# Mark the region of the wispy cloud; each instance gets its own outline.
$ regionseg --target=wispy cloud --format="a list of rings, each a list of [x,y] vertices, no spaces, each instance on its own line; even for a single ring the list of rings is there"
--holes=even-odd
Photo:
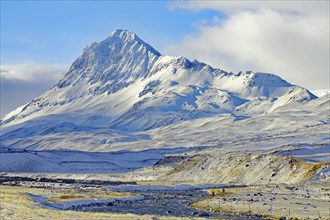
[[[208,22],[203,21],[199,23],[195,33],[188,34],[179,44],[171,45],[166,48],[167,52],[176,55],[184,55],[190,58],[196,58],[229,71],[249,70],[271,72],[280,75],[289,81],[311,89],[328,88],[329,76],[329,1],[288,1],[284,2],[274,1],[193,1],[183,2],[170,3],[170,9],[196,10],[194,11],[210,9],[220,12],[226,16],[216,16]]]
[[[253,1],[249,0],[249,1],[244,0],[238,1],[230,1],[232,0],[222,1],[205,0],[203,1],[173,1],[169,3],[169,7],[171,10],[182,9],[194,10],[197,11],[206,9],[217,10],[229,14],[235,13],[243,11],[256,11],[262,9],[267,9],[279,11],[280,13],[305,14],[325,15],[329,13],[329,2],[320,0],[300,1],[273,0],[265,1],[259,1],[261,0]]]
[[[50,81],[59,80],[64,74],[67,69],[67,66],[63,65],[52,64],[32,62],[25,62],[23,63],[13,64],[1,65],[1,78],[4,78],[10,80],[33,81]]]
[[[24,63],[1,65],[0,91],[1,103],[0,113],[1,117],[5,116],[8,113],[18,107],[30,101],[34,98],[40,95],[44,92],[51,88],[63,76],[68,67],[64,65],[51,64],[34,62],[24,62]]]

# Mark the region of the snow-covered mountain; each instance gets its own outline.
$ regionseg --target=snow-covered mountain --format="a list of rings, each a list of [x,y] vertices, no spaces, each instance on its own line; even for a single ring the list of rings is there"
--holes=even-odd
[[[260,115],[268,114],[281,106],[294,102],[304,102],[317,98],[311,92],[301,87],[290,84],[276,75],[264,73],[257,73],[249,71],[236,74],[226,72],[195,60],[191,61],[183,57],[173,57],[162,55],[148,44],[143,41],[135,34],[125,30],[116,30],[106,39],[98,43],[93,43],[85,48],[82,55],[74,62],[65,76],[50,90],[23,106],[10,113],[0,121],[4,129],[25,122],[43,124],[48,124],[51,118],[52,124],[69,123],[79,126],[100,127],[107,127],[118,130],[129,130],[142,131],[171,124],[182,121],[222,114],[230,114],[238,119]]]
[[[274,74],[251,72],[230,73],[195,60],[191,61],[183,57],[174,57],[162,55],[135,34],[125,30],[116,30],[105,40],[86,47],[81,55],[72,65],[63,79],[47,92],[8,114],[1,121],[0,171],[29,172],[72,172],[77,173],[112,172],[128,172],[158,164],[162,165],[129,174],[140,179],[156,179],[162,175],[166,179],[190,180],[202,175],[212,176],[211,181],[219,181],[218,174],[211,174],[215,169],[231,171],[237,168],[237,162],[242,169],[240,174],[247,174],[248,178],[244,184],[256,182],[255,173],[263,170],[264,180],[276,182],[294,182],[305,178],[305,171],[315,173],[324,167],[305,166],[304,171],[297,172],[297,166],[292,166],[292,160],[286,155],[297,155],[302,160],[316,162],[328,162],[330,157],[329,148],[330,95],[326,95],[318,98],[306,89],[289,83]],[[269,163],[282,164],[285,175],[274,178]],[[241,184],[242,175],[235,175],[226,180]],[[247,161],[258,159],[253,162],[256,166],[247,166],[239,161]],[[236,163],[227,164],[233,157],[226,155],[231,152],[235,157]],[[219,166],[219,157],[223,163],[225,167]],[[197,165],[191,167],[191,161],[195,161]],[[252,152],[258,156],[245,155]],[[203,171],[204,167],[213,167]],[[271,155],[265,159],[264,154]],[[175,169],[178,164],[182,168]],[[168,171],[176,175],[168,175]],[[264,167],[257,167],[262,163]]]

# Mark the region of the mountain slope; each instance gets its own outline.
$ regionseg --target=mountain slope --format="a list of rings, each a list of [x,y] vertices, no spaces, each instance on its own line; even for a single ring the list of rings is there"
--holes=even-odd
[[[316,98],[313,94],[301,87],[292,85],[274,74],[247,72],[241,72],[237,74],[229,73],[197,61],[191,61],[183,57],[171,57],[162,55],[149,45],[143,41],[135,34],[125,30],[115,30],[110,37],[98,43],[94,43],[84,49],[83,54],[73,63],[68,72],[53,88],[34,100],[4,117],[1,122],[4,129],[25,122],[41,124],[48,124],[50,118],[52,121],[73,123],[78,126],[109,127],[113,129],[131,131],[146,130],[167,125],[186,120],[223,114],[230,114],[237,118],[244,118],[259,115],[268,114],[277,108],[292,102],[304,102]]]

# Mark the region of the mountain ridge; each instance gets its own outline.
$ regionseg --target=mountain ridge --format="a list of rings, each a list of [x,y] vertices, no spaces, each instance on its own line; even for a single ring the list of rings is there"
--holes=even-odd
[[[261,114],[268,114],[283,105],[293,102],[302,102],[317,98],[312,93],[301,87],[292,85],[276,75],[249,71],[236,74],[230,73],[195,60],[191,61],[184,57],[173,57],[162,55],[151,46],[143,41],[135,34],[126,30],[116,30],[107,38],[99,43],[93,43],[85,48],[81,56],[74,62],[65,76],[51,89],[15,112],[10,113],[1,120],[1,125],[8,126],[47,115],[64,115],[70,112],[77,115],[78,120],[80,125],[98,125],[127,130],[146,130],[180,121],[220,114],[230,114],[240,117],[248,117]],[[77,121],[71,118],[68,122]],[[264,106],[258,109],[254,106]]]

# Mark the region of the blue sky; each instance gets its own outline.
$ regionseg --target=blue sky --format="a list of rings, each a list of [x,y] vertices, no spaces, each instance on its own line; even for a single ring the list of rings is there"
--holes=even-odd
[[[116,29],[127,29],[136,33],[145,41],[152,45],[161,52],[165,45],[177,43],[187,33],[194,29],[194,24],[202,19],[211,18],[215,12],[209,10],[201,12],[180,10],[170,10],[167,1],[43,1],[1,1],[1,63],[2,67],[1,88],[1,117],[17,107],[26,103],[49,89],[63,75],[70,65],[80,54],[85,46],[95,41],[101,41]],[[9,68],[12,74],[2,74]],[[32,75],[37,72],[37,76]]]
[[[85,46],[95,41],[99,41],[105,38],[115,29],[127,29],[138,34],[144,40],[160,50],[166,45],[177,42],[187,33],[191,32],[194,28],[194,24],[202,19],[209,19],[216,13],[209,10],[201,12],[181,10],[170,10],[167,2],[163,1],[52,1],[3,1],[1,5],[1,54],[3,63],[15,63],[18,61],[29,59],[44,62],[51,62],[67,64],[72,62],[80,53]]]
[[[65,73],[71,64],[81,53],[85,46],[95,41],[100,41],[104,39],[115,29],[126,29],[136,33],[139,37],[151,45],[161,53],[167,55],[180,55],[205,62],[222,69],[235,72],[249,70],[275,73],[291,83],[297,84],[312,90],[321,89],[329,89],[329,1],[141,1],[1,1],[1,110],[1,117],[18,106],[23,105],[53,86]]]

